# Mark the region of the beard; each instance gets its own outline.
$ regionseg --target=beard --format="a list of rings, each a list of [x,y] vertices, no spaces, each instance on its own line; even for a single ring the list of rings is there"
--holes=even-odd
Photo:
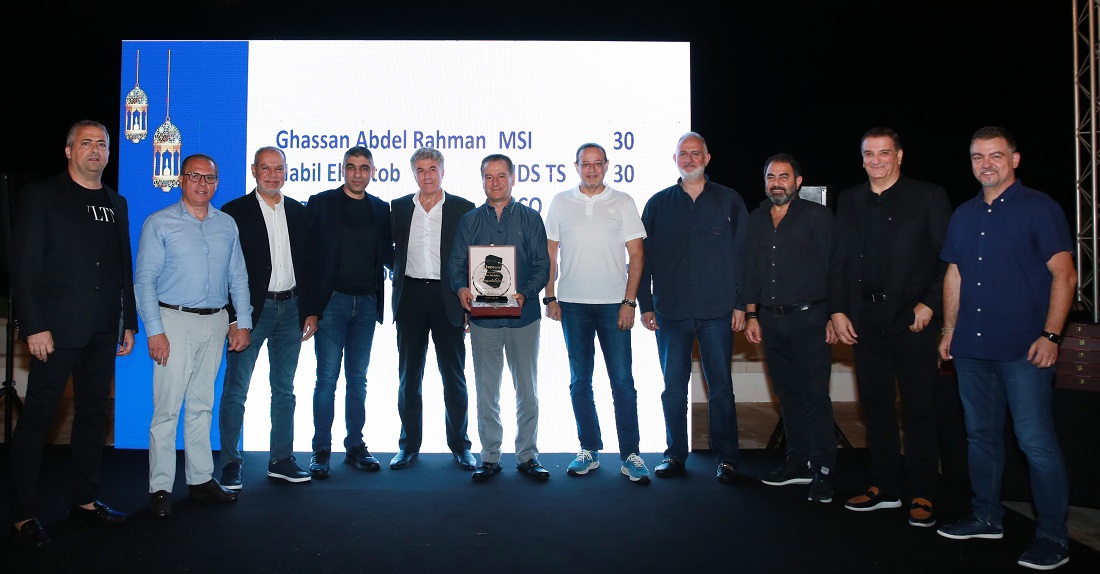
[[[793,198],[795,194],[795,191],[786,188],[778,187],[773,187],[768,192],[768,198],[774,205],[779,206],[789,203]],[[778,191],[782,191],[782,194],[777,194]]]
[[[699,179],[703,177],[705,166],[700,165],[694,169],[689,171],[685,170],[682,168],[677,168],[682,178],[686,180]]]

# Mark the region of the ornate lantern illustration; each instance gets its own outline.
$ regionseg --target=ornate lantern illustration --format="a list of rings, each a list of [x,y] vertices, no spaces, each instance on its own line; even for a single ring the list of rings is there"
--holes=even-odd
[[[140,60],[140,50],[137,50],[137,68],[135,72],[135,86],[127,95],[125,101],[126,123],[124,134],[125,138],[136,144],[147,137],[148,117],[148,96],[139,86]]]
[[[180,153],[182,141],[180,131],[170,120],[170,73],[171,51],[168,50],[168,88],[166,98],[166,117],[164,122],[155,132],[153,136],[154,159],[153,166],[153,184],[164,192],[168,192],[179,185],[179,176],[181,157]]]

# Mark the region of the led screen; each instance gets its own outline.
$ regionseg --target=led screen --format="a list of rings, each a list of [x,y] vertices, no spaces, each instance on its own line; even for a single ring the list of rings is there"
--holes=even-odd
[[[456,41],[124,41],[118,143],[119,191],[128,198],[135,254],[142,223],[150,213],[180,200],[179,187],[171,179],[178,159],[200,152],[216,158],[222,176],[212,205],[218,206],[255,188],[249,169],[256,148],[274,145],[285,150],[289,170],[284,195],[304,203],[312,194],[342,186],[341,159],[349,146],[364,145],[372,150],[378,171],[367,191],[388,202],[417,190],[408,159],[419,146],[435,147],[445,155],[444,190],[484,203],[479,168],[483,156],[503,152],[517,164],[514,198],[545,214],[554,195],[576,185],[575,153],[580,143],[595,142],[606,147],[610,166],[605,183],[632,195],[641,211],[650,195],[676,182],[678,175],[672,158],[678,137],[690,129],[690,52],[688,43]],[[569,397],[570,373],[560,324],[543,318],[539,353],[540,451],[573,452],[579,447]],[[366,444],[378,452],[395,452],[398,438],[396,338],[387,284],[384,324],[377,328],[368,372]],[[152,367],[143,333],[139,333],[136,353],[119,361],[116,389],[116,447],[147,448],[152,405]],[[637,324],[633,331],[633,357],[644,453],[664,451],[664,433],[660,396],[663,387],[653,334]],[[269,389],[266,350],[260,356],[248,397],[243,441],[245,450],[268,450]],[[313,433],[312,400],[316,365],[312,339],[303,345],[296,376],[295,451],[309,452]],[[441,381],[429,347],[424,388],[424,452],[446,452]],[[594,387],[606,451],[617,451],[611,394],[598,347]],[[515,432],[514,397],[507,371],[500,394],[507,452]],[[477,452],[476,401],[472,362],[468,357],[470,437]],[[335,447],[343,435],[343,381],[336,398]],[[216,406],[212,442],[218,446]],[[219,397],[225,361],[215,387]]]

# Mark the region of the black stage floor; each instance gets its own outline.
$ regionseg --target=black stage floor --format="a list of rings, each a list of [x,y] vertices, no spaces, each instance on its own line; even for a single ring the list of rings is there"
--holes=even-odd
[[[548,483],[537,483],[514,471],[514,456],[505,454],[503,473],[486,484],[475,483],[444,454],[424,454],[411,468],[391,472],[385,465],[392,453],[377,453],[384,469],[373,474],[352,469],[336,454],[331,479],[292,485],[266,478],[266,453],[247,453],[240,501],[222,506],[188,500],[182,478],[177,482],[171,518],[153,519],[147,515],[147,451],[106,449],[102,501],[135,515],[128,524],[107,530],[67,522],[64,518],[68,494],[67,446],[50,446],[47,451],[42,482],[42,520],[55,544],[40,554],[27,555],[6,544],[0,554],[2,572],[424,572],[435,571],[532,572],[606,571],[611,572],[875,572],[939,574],[964,571],[1024,572],[1014,561],[1030,542],[1035,523],[1018,513],[1007,513],[1004,540],[949,541],[931,530],[908,526],[905,509],[858,513],[843,509],[843,499],[866,485],[867,457],[865,449],[841,449],[836,478],[837,496],[829,506],[807,502],[805,486],[767,487],[756,479],[779,463],[779,453],[761,450],[742,450],[742,482],[728,487],[716,481],[708,452],[691,454],[687,475],[639,486],[621,476],[612,452],[604,466],[584,477],[568,477],[564,469],[574,454],[543,454],[540,461],[554,474]],[[1100,553],[1075,542],[1071,544],[1071,562],[1058,572],[1100,572]],[[964,496],[938,500],[939,518],[949,520],[966,512]],[[661,457],[650,453],[644,457],[651,470]]]

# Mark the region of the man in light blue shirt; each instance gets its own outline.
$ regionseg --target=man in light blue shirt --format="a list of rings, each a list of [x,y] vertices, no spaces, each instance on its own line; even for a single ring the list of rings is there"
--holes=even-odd
[[[231,292],[238,315],[237,328],[229,341],[229,351],[240,351],[250,346],[251,310],[246,268],[234,219],[209,204],[217,188],[218,170],[213,158],[198,153],[183,160],[180,179],[181,201],[151,214],[145,221],[140,238],[134,280],[138,312],[145,325],[150,357],[154,360],[153,391],[154,410],[150,431],[150,513],[157,518],[171,514],[170,495],[175,478],[175,440],[180,408],[186,402],[184,429],[186,469],[185,475],[191,497],[222,502],[235,502],[238,493],[224,488],[214,479],[210,435],[215,379],[220,366],[223,344],[229,329],[227,306]]]

